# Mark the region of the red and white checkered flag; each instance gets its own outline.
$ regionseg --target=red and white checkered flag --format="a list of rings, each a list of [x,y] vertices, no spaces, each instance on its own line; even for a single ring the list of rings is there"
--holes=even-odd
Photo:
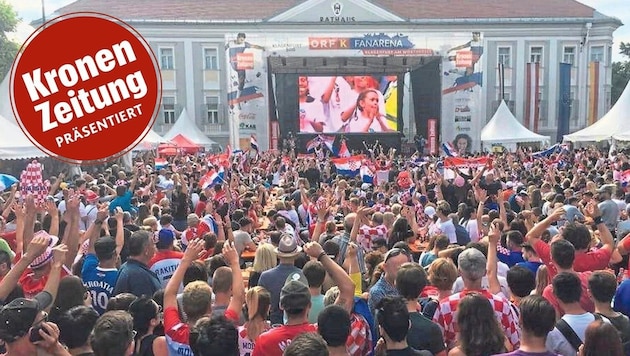
[[[50,181],[43,179],[43,169],[42,164],[35,160],[28,164],[26,168],[22,173],[20,179],[21,196],[24,198],[30,194],[34,196],[35,204],[39,207],[44,205],[50,189]]]

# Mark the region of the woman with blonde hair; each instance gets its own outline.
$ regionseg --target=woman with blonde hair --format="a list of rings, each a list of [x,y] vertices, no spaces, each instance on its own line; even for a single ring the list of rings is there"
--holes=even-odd
[[[544,289],[548,284],[549,286],[549,279],[548,270],[546,265],[542,264],[543,265],[540,265],[537,271],[535,279],[536,285],[535,289],[532,292],[532,294],[541,295],[542,297]]]
[[[256,250],[253,265],[249,275],[249,279],[248,284],[250,288],[257,285],[261,274],[265,271],[274,268],[277,264],[277,256],[273,245],[269,243],[260,244]]]
[[[453,284],[454,284],[458,276],[457,268],[455,266],[453,262],[445,258],[437,258],[428,266],[428,278],[431,286],[426,287],[423,293],[430,297],[440,300],[449,297],[452,293]]]
[[[269,315],[271,304],[271,295],[264,287],[256,286],[247,291],[245,298],[247,309],[248,322],[238,328],[240,356],[250,355],[253,351],[257,337],[271,328],[271,324],[267,320]]]

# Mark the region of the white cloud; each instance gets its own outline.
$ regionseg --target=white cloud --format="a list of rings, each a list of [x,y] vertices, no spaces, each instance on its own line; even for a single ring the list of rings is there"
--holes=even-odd
[[[613,56],[613,61],[627,60],[627,58],[623,58],[623,56],[619,54],[619,46],[620,42],[630,42],[630,6],[628,6],[628,0],[578,0],[582,3],[592,7],[604,15],[616,17],[624,23],[624,25],[616,30],[613,35],[614,39]]]
[[[57,9],[75,1],[76,0],[5,0],[12,5],[24,22],[29,23],[34,20],[40,19],[42,16],[42,4],[43,4],[46,15],[53,13]]]

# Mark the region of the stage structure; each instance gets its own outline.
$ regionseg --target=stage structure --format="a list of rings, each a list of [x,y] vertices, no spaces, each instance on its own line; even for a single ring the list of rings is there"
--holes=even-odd
[[[429,143],[429,152],[438,153],[439,142],[446,140],[466,151],[479,149],[479,135],[482,124],[481,95],[482,73],[478,71],[483,52],[480,33],[433,34],[420,37],[401,34],[371,33],[332,37],[328,35],[314,35],[303,38],[282,38],[281,34],[253,35],[239,32],[226,40],[229,62],[228,97],[231,132],[246,131],[232,137],[234,145],[244,145],[248,131],[269,139],[269,148],[279,148],[289,134],[297,139],[297,148],[304,150],[306,143],[318,134],[344,136],[349,149],[364,149],[364,142],[371,147],[377,140],[385,148],[401,149],[401,143],[411,141],[416,133],[423,135]]]

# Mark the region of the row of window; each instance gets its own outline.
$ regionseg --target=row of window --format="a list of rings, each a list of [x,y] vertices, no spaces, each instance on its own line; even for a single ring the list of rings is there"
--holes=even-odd
[[[218,70],[219,68],[218,52],[217,48],[203,48],[203,56],[204,70]],[[175,69],[174,48],[166,47],[159,48],[160,65],[162,70],[171,70]]]
[[[203,55],[204,70],[219,70],[218,48],[203,48]],[[175,70],[174,49],[169,47],[159,47],[160,62],[162,70]],[[498,63],[502,63],[505,67],[512,68],[512,47],[508,46],[499,46],[497,51],[498,55]],[[562,62],[575,65],[576,61],[577,46],[563,46]],[[544,63],[543,50],[543,46],[530,46],[529,51],[529,63]],[[605,46],[594,46],[590,48],[590,62],[604,62]]]
[[[167,125],[175,123],[177,119],[176,114],[176,102],[175,97],[171,96],[163,96],[162,101],[162,109],[163,123]],[[206,123],[211,124],[219,124],[219,98],[216,96],[206,96],[205,99],[206,119]]]
[[[498,63],[503,65],[508,68],[512,67],[512,47],[508,46],[499,46],[497,51],[498,59]],[[564,46],[563,51],[562,62],[574,65],[576,64],[577,46]],[[543,46],[530,46],[529,51],[529,63],[544,63],[543,50]],[[593,46],[590,50],[590,62],[604,62],[604,53],[605,49],[604,46]]]

